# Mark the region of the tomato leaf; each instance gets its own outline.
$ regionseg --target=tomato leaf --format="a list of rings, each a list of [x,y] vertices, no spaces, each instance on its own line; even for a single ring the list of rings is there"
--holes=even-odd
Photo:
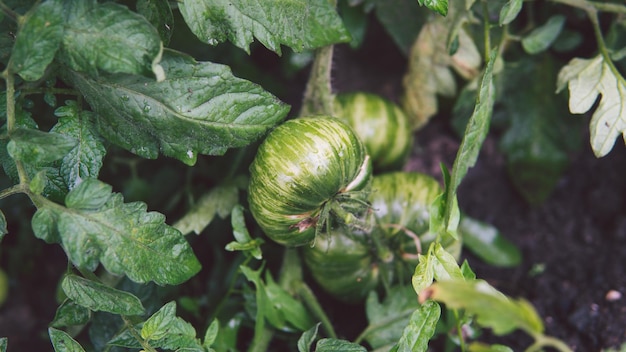
[[[446,304],[447,307],[455,309],[464,309],[469,313],[475,315],[477,323],[482,326],[491,328],[495,334],[500,335],[509,333],[516,329],[521,329],[534,336],[543,333],[544,328],[541,318],[530,304],[524,300],[512,300],[482,280],[465,281],[461,280],[449,280],[447,281],[440,281],[432,285],[420,294],[420,298],[427,297]]]
[[[434,247],[433,253],[436,259],[433,266],[434,277],[437,281],[453,279],[462,280],[465,278],[456,260],[453,255],[446,251],[441,244],[437,242]]]
[[[57,309],[53,320],[50,324],[50,326],[58,328],[70,326],[86,324],[91,318],[91,311],[87,308],[83,306],[78,304],[74,301],[70,299],[66,299]]]
[[[414,1],[392,0],[375,0],[375,8],[376,16],[379,21],[405,55],[409,54],[411,47],[417,39],[423,24],[430,13],[419,7],[418,3]]]
[[[256,239],[252,239],[247,229],[243,213],[243,208],[241,205],[237,205],[232,209],[231,222],[233,229],[233,234],[236,240],[227,244],[225,249],[229,251],[244,251],[247,255],[251,255],[258,260],[262,259],[261,245],[264,241],[260,238]]]
[[[429,9],[434,11],[443,16],[446,16],[448,12],[448,1],[446,0],[418,0],[418,2],[421,6],[425,6]]]
[[[621,133],[626,139],[626,104],[622,104],[626,99],[626,84],[623,77],[614,71],[601,55],[588,59],[573,58],[559,73],[557,80],[557,93],[567,85],[569,89],[569,110],[575,114],[582,114],[590,110],[596,102],[598,95],[602,95],[600,101],[592,117],[590,124],[590,134],[591,146],[596,157],[602,157],[610,152],[617,138]]]
[[[565,21],[565,16],[561,15],[554,15],[546,23],[541,26],[536,28],[530,33],[522,39],[522,45],[525,51],[530,54],[537,54],[547,49],[556,39],[562,31]]]
[[[112,142],[144,158],[156,158],[159,152],[178,159],[190,165],[194,164],[198,154],[221,155],[229,148],[245,146],[257,139],[285,117],[290,108],[257,85],[245,80],[234,77],[227,66],[205,62],[197,62],[189,56],[168,51],[164,56],[162,63],[168,78],[161,83],[141,76],[115,75],[95,80],[76,72],[69,72],[72,81],[82,93],[99,116],[99,128],[101,133]]]
[[[298,352],[310,352],[310,349],[317,335],[319,327],[321,323],[317,323],[315,326],[303,332],[297,342]]]
[[[67,188],[71,190],[83,180],[91,177],[97,178],[102,165],[102,161],[106,153],[104,141],[97,131],[95,123],[96,117],[91,113],[87,111],[79,112],[79,107],[75,101],[68,101],[65,106],[59,108],[55,111],[55,115],[59,118],[59,122],[52,128],[51,132],[59,133],[70,137],[76,140],[77,144],[60,160],[59,171],[65,182]]]
[[[77,144],[77,140],[67,135],[51,132],[44,132],[36,129],[18,128],[13,131],[10,136],[11,140],[7,145],[7,150],[9,154],[14,160],[18,160],[32,164],[42,164],[49,163],[62,158],[68,154]]]
[[[440,306],[435,302],[427,301],[414,311],[397,344],[391,351],[398,352],[424,352],[428,350],[428,342],[435,332],[437,324],[439,320],[441,312]]]
[[[76,303],[93,311],[104,311],[112,313],[127,315],[140,315],[144,313],[144,308],[140,300],[135,296],[130,293],[113,288],[98,282],[93,281],[71,274],[65,276],[62,281],[61,286],[65,294]]]
[[[184,234],[193,232],[199,234],[211,223],[216,215],[223,219],[227,217],[238,202],[238,189],[236,185],[232,183],[224,183],[214,187],[207,193],[200,197],[196,203],[192,207],[184,216],[173,225],[176,228]]]
[[[171,7],[169,1],[165,0],[138,0],[136,4],[137,12],[145,17],[157,30],[164,46],[169,44],[174,26],[174,19]]]
[[[498,51],[495,49],[491,51],[491,56],[485,69],[479,91],[476,105],[468,123],[460,146],[455,159],[450,179],[450,185],[446,187],[447,196],[445,210],[445,217],[448,229],[455,229],[455,225],[451,227],[451,220],[457,221],[457,201],[456,197],[458,187],[465,176],[469,168],[474,166],[478,157],[480,149],[488,132],[495,99],[495,90],[493,82],[493,69],[497,56]]]
[[[455,15],[448,18],[438,17],[422,26],[418,37],[411,49],[409,60],[409,67],[404,79],[405,92],[404,103],[405,110],[411,119],[413,129],[420,129],[438,110],[437,94],[448,97],[454,96],[457,90],[456,79],[452,73],[452,68],[463,77],[468,79],[476,76],[481,63],[481,56],[471,37],[460,25],[465,21],[466,16],[463,8],[453,10]],[[454,54],[450,55],[448,42],[450,35],[458,39],[458,48]]]
[[[501,74],[500,80],[502,89],[499,100],[510,125],[499,143],[506,156],[508,173],[515,187],[530,204],[541,204],[551,194],[569,163],[569,154],[580,146],[583,133],[573,132],[581,128],[580,121],[573,119],[566,109],[559,96],[555,95],[550,87],[540,80],[527,81],[530,74],[539,74],[547,80],[553,82],[556,78],[556,64],[549,54],[519,60],[514,64],[507,64]],[[519,89],[522,83],[527,89]]]
[[[463,242],[464,246],[480,257],[484,261],[490,265],[504,267],[510,267],[518,265],[521,261],[521,252],[516,246],[505,238],[496,228],[489,224],[465,216],[461,221],[459,225],[459,230],[462,234]]]
[[[249,45],[255,36],[265,47],[281,55],[281,44],[287,45],[297,52],[320,47],[340,42],[348,42],[350,37],[335,9],[327,0],[188,0],[179,4],[180,11],[185,21],[194,34],[202,41],[214,45],[229,40],[236,46],[249,53]]]
[[[266,293],[269,300],[276,310],[280,311],[285,316],[285,321],[295,328],[301,331],[305,331],[315,325],[312,317],[302,302],[298,301],[293,297],[283,288],[276,283],[268,271],[266,271],[265,286]]]
[[[367,351],[364,347],[360,345],[346,340],[330,338],[323,338],[318,341],[316,345],[315,352],[365,352]]]
[[[57,0],[41,3],[26,14],[17,34],[14,45],[10,63],[12,71],[18,74],[24,79],[28,81],[34,81],[40,79],[44,74],[46,69],[55,57],[56,53],[60,46],[63,36],[64,28],[62,4]]]
[[[7,351],[8,343],[8,338],[4,337],[0,338],[0,352],[5,352]]]
[[[512,22],[518,15],[521,9],[523,4],[523,0],[508,0],[506,4],[501,8],[499,16],[499,25],[501,26],[506,25]]]
[[[85,351],[76,340],[73,339],[70,335],[63,331],[50,327],[48,330],[49,335],[55,352],[85,352]]]
[[[207,350],[209,350],[216,340],[218,336],[219,330],[219,322],[216,317],[209,326],[206,331],[203,339],[202,346]]]
[[[185,281],[199,271],[200,265],[191,248],[180,232],[164,223],[164,215],[154,212],[146,212],[146,206],[143,202],[124,203],[121,194],[111,193],[111,186],[91,178],[86,180],[67,194],[66,201],[66,208],[43,206],[39,208],[32,221],[36,236],[47,241],[60,240],[69,258],[76,266],[94,271],[100,262],[110,272],[117,275],[126,275],[135,282],[153,281],[158,284],[178,284]]]
[[[203,351],[201,344],[196,338],[196,333],[195,329],[192,325],[181,318],[176,316],[176,303],[172,301],[163,306],[156,312],[146,320],[141,329],[141,337],[148,341],[154,347],[170,350],[178,350]]]
[[[158,81],[164,79],[163,69],[159,64],[163,49],[162,43],[156,29],[142,16],[121,5],[110,2],[100,4],[93,0],[89,0],[77,5],[66,6],[64,10],[65,16],[65,29],[59,59],[72,70],[83,72],[92,77],[97,77],[100,72],[135,74],[156,77]]]
[[[408,325],[412,315],[419,306],[416,298],[415,291],[409,286],[394,286],[388,292],[383,302],[380,302],[378,296],[375,291],[371,291],[366,300],[366,313],[369,324],[365,333],[361,335],[375,349],[388,345],[393,345],[401,338],[403,329]]]
[[[434,267],[436,259],[433,255],[429,254],[433,251],[429,249],[426,255],[419,254],[419,262],[412,277],[412,285],[416,293],[419,293],[434,282]],[[431,247],[434,246],[434,241],[431,245]]]

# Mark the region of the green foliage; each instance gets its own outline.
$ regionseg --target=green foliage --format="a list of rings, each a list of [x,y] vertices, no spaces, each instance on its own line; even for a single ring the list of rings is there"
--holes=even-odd
[[[479,335],[463,335],[464,328],[487,328],[499,335],[522,329],[534,339],[533,350],[549,347],[571,351],[563,342],[544,335],[542,320],[527,300],[509,298],[476,276],[468,262],[458,263],[461,243],[491,266],[515,266],[521,261],[520,251],[498,229],[465,216],[459,208],[457,189],[478,159],[489,130],[494,128],[513,183],[531,205],[546,201],[579,145],[581,119],[569,115],[590,113],[591,148],[599,158],[610,152],[617,138],[626,132],[626,86],[623,76],[623,20],[617,16],[598,16],[598,12],[626,13],[623,4],[561,0],[558,7],[518,0],[487,1],[407,0],[188,0],[184,1],[138,0],[128,7],[115,2],[48,0],[42,1],[0,1],[0,64],[6,91],[0,94],[0,160],[5,176],[0,181],[0,237],[17,236],[7,246],[28,247],[28,234],[62,248],[69,262],[59,285],[60,304],[47,332],[55,351],[171,350],[176,351],[364,351],[369,350],[426,351],[434,338],[455,341],[462,351],[509,352],[511,347],[474,341]],[[348,43],[354,50],[367,44],[371,21],[378,21],[408,61],[400,99],[413,133],[437,115],[452,115],[462,141],[450,172],[442,164],[443,190],[434,180],[429,187],[412,181],[393,183],[395,196],[380,204],[369,199],[371,163],[360,138],[342,123],[338,145],[326,143],[338,132],[319,125],[337,119],[297,116],[276,92],[293,92],[298,72],[282,57],[277,70],[254,63],[261,53],[314,56],[302,111],[333,113],[332,44]],[[392,220],[381,215],[387,209],[411,209],[403,195],[429,193],[419,210],[419,228],[411,228],[405,213]],[[362,303],[344,294],[341,301],[320,292],[332,287],[358,287]],[[368,321],[350,321],[350,328],[336,323],[345,309],[361,309]],[[22,253],[37,256],[38,250],[8,247],[8,260],[31,263]],[[583,32],[570,21],[574,8],[587,17],[594,31]],[[276,233],[269,233],[262,221],[280,211]],[[20,287],[19,276],[7,280],[2,269],[1,302],[10,284]],[[400,168],[412,139],[406,137],[394,165]],[[266,237],[279,242],[314,247],[286,250]],[[270,151],[258,147],[263,140],[277,139]],[[568,87],[569,112],[558,94]],[[390,267],[408,266],[412,279]],[[376,142],[395,142],[396,130]],[[353,335],[357,327],[364,327],[353,341],[337,338]],[[284,126],[305,124],[305,128],[284,132]],[[0,337],[0,351],[7,351],[8,339]],[[286,235],[305,235],[294,243]],[[400,248],[385,248],[390,242],[401,243]],[[242,73],[258,82],[238,77]]]

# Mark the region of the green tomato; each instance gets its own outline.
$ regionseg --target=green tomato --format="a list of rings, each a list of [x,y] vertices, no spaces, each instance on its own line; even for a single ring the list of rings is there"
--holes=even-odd
[[[379,171],[400,169],[406,161],[413,143],[413,136],[408,117],[396,104],[384,98],[374,94],[361,92],[345,93],[337,95],[334,106],[334,111],[336,116],[347,121],[354,129],[363,142],[372,160],[374,170]]]
[[[378,260],[374,246],[369,241],[369,234],[357,231],[351,234],[339,229],[330,235],[318,236],[313,247],[303,247],[303,256],[305,264],[308,268],[314,280],[319,284],[322,289],[338,299],[350,303],[356,303],[362,301],[368,294],[372,290],[379,286],[382,266],[379,265]]]
[[[418,254],[426,250],[435,237],[429,233],[430,206],[442,190],[438,182],[432,177],[419,173],[393,172],[373,177],[370,198],[371,205],[370,220],[373,224],[370,229],[351,231],[336,229],[331,235],[318,237],[313,247],[303,248],[304,261],[315,281],[326,291],[338,299],[347,302],[359,302],[366,298],[369,292],[385,282],[388,286],[398,283],[409,283],[418,261]],[[457,257],[460,253],[460,242],[448,240],[443,246]]]
[[[287,121],[273,130],[261,145],[250,168],[249,201],[251,213],[261,228],[270,239],[287,246],[298,246],[311,243],[325,226],[330,224],[330,219],[339,219],[341,223],[351,223],[368,210],[367,198],[371,179],[371,163],[363,145],[349,125],[338,119],[327,117],[306,117]]]
[[[371,204],[376,221],[376,228],[381,232],[385,242],[389,243],[391,247],[401,252],[405,259],[411,259],[412,255],[427,250],[431,242],[435,240],[436,235],[429,232],[430,214],[430,207],[439,194],[443,191],[438,181],[428,175],[416,172],[391,172],[373,177],[372,183]],[[458,258],[460,254],[460,242],[447,239],[443,246]],[[406,260],[411,263],[416,261]]]

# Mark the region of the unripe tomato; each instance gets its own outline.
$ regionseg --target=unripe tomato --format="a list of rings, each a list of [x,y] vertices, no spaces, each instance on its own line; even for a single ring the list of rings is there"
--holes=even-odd
[[[334,111],[336,116],[347,121],[354,129],[363,142],[372,160],[374,170],[379,171],[400,169],[404,164],[413,144],[413,135],[408,118],[399,106],[388,100],[375,94],[359,92],[337,94],[334,106]]]
[[[331,235],[318,237],[313,247],[303,248],[304,261],[316,282],[326,291],[340,300],[347,302],[358,302],[363,300],[371,290],[379,286],[384,280],[390,285],[399,282],[409,282],[418,262],[418,254],[426,250],[435,237],[429,233],[430,207],[432,203],[442,190],[438,182],[432,177],[419,173],[395,172],[374,176],[372,182],[372,191],[370,195],[372,221],[374,225],[367,231],[351,231],[341,230],[333,231]],[[449,240],[442,245],[455,256],[460,255],[460,242]]]
[[[416,172],[391,172],[373,177],[372,183],[371,204],[376,221],[376,228],[382,232],[386,242],[390,243],[390,247],[403,251],[405,258],[410,258],[410,253],[416,253],[417,245],[425,251],[435,238],[435,234],[429,233],[430,207],[434,200],[443,191],[437,180],[425,174]],[[444,247],[457,257],[460,255],[460,242],[456,241],[443,242]],[[417,236],[418,242],[414,236]]]
[[[368,241],[368,235],[359,231],[349,235],[344,229],[333,231],[331,235],[325,235],[317,237],[313,247],[303,247],[303,258],[314,280],[327,292],[339,299],[348,303],[361,301],[368,293],[379,285],[382,266],[379,265],[374,247]]]
[[[328,224],[333,215],[344,223],[351,222],[368,209],[367,199],[371,178],[371,163],[363,145],[350,126],[338,119],[327,117],[306,117],[287,121],[273,130],[261,145],[250,168],[249,203],[251,212],[257,222],[266,235],[276,242],[289,246],[297,246],[307,244],[313,241],[316,234]]]

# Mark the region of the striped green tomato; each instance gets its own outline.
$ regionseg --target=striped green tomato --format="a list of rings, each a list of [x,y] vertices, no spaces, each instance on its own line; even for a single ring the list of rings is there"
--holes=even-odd
[[[352,126],[365,145],[368,153],[372,159],[374,172],[399,169],[404,165],[413,144],[413,135],[408,118],[402,110],[394,103],[375,94],[359,92],[337,94],[334,106],[334,111],[336,116],[345,120]]]
[[[341,120],[329,117],[304,117],[285,122],[273,130],[261,145],[250,168],[249,203],[251,212],[258,224],[268,237],[277,242],[289,246],[298,246],[311,243],[319,232],[334,219],[342,223],[349,223],[357,219],[368,210],[367,200],[371,177],[371,163],[364,146],[350,126]]]
[[[385,240],[392,247],[404,253],[405,258],[411,258],[410,253],[427,249],[430,243],[435,239],[435,234],[429,233],[430,207],[433,202],[443,190],[437,180],[425,174],[416,172],[391,172],[373,177],[372,183],[371,204],[376,221],[376,228],[380,230]],[[442,243],[450,252],[456,256],[460,255],[460,241]]]
[[[372,180],[372,190],[370,195],[371,209],[371,221],[375,224],[366,231],[358,230],[354,231],[336,230],[329,236],[318,237],[313,247],[302,248],[304,260],[314,280],[326,291],[339,300],[356,303],[365,299],[370,290],[379,287],[383,281],[390,285],[399,282],[409,282],[418,262],[418,256],[435,238],[429,232],[430,206],[442,190],[439,184],[434,178],[420,173],[394,172],[374,176]],[[460,253],[460,241],[450,241],[441,244],[457,258]]]

